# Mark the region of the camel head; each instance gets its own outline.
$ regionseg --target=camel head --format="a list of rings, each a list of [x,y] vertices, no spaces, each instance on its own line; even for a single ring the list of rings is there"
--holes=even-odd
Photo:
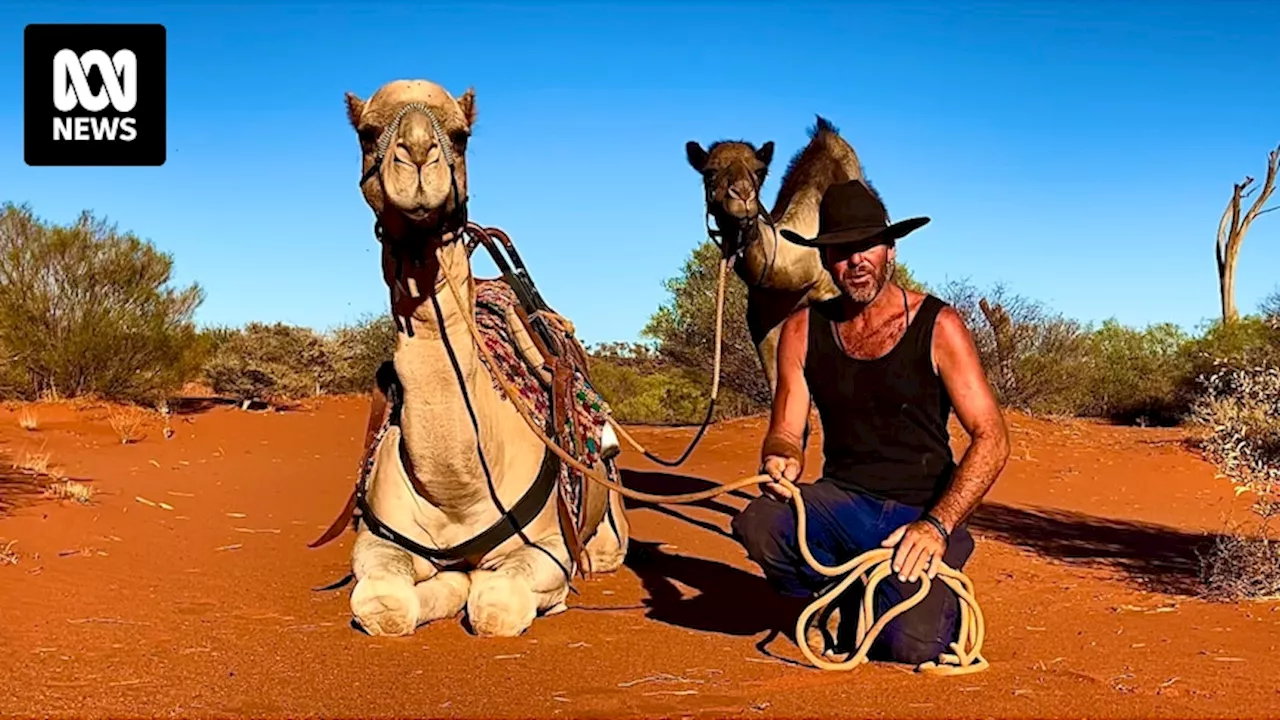
[[[722,230],[727,230],[732,225],[743,226],[753,221],[763,211],[760,191],[768,172],[774,149],[773,141],[766,142],[758,149],[744,141],[724,141],[713,143],[707,150],[694,140],[685,144],[689,164],[702,175],[708,211],[716,219]]]
[[[358,136],[362,154],[361,192],[380,222],[384,232],[396,239],[411,235],[439,237],[458,230],[464,220],[467,195],[466,146],[476,114],[474,90],[469,89],[456,99],[437,84],[422,80],[395,80],[381,87],[366,101],[349,92],[345,95],[349,120]]]

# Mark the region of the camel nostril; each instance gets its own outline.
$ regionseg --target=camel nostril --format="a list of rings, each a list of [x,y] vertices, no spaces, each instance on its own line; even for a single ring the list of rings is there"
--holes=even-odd
[[[753,189],[749,187],[738,186],[734,186],[729,189],[729,196],[734,199],[738,200],[745,203],[753,199],[754,195]]]

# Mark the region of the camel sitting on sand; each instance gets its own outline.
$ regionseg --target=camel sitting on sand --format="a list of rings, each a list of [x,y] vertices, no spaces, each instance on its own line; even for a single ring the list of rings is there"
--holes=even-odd
[[[398,80],[382,86],[367,101],[346,93],[348,119],[358,135],[363,158],[360,188],[377,221],[383,271],[398,328],[393,369],[401,400],[371,453],[365,503],[372,512],[362,513],[352,551],[355,585],[349,602],[356,622],[372,635],[407,635],[426,622],[455,616],[464,609],[473,632],[487,636],[514,636],[526,630],[538,615],[563,611],[573,572],[584,558],[575,555],[574,541],[582,543],[592,572],[610,572],[622,565],[628,542],[628,526],[620,496],[595,482],[584,482],[580,513],[582,534],[567,542],[556,491],[545,489],[547,475],[561,464],[527,424],[486,367],[466,318],[485,305],[484,293],[508,292],[482,289],[506,283],[474,278],[465,241],[467,184],[466,146],[477,111],[472,89],[455,98],[437,84],[421,80]],[[544,361],[510,307],[507,322],[520,352],[538,369]],[[617,444],[603,423],[596,440],[606,445],[599,455],[607,458]],[[516,517],[505,519],[499,504]]]
[[[748,286],[747,323],[772,395],[776,392],[776,350],[782,321],[797,309],[838,296],[839,289],[822,265],[819,250],[794,244],[778,234],[783,227],[810,238],[818,233],[818,213],[823,193],[833,184],[864,178],[857,154],[831,123],[819,116],[810,133],[810,142],[793,157],[784,173],[773,209],[766,216],[760,193],[773,156],[774,142],[765,142],[759,149],[745,141],[718,141],[705,150],[696,140],[686,143],[687,162],[703,177],[707,213],[716,220],[725,253],[742,253],[733,269]]]

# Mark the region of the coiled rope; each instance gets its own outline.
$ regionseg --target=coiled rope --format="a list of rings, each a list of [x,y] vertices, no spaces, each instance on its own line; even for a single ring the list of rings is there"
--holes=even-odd
[[[879,583],[891,573],[892,548],[877,548],[867,551],[847,562],[834,567],[821,564],[813,556],[807,543],[807,514],[798,486],[783,478],[780,484],[788,490],[795,505],[799,548],[806,562],[817,572],[828,577],[844,576],[842,580],[807,606],[797,619],[795,640],[802,653],[817,668],[827,670],[850,670],[866,662],[872,644],[887,623],[924,600],[933,583],[926,573],[919,576],[920,587],[915,594],[894,606],[874,622],[874,592]],[[549,438],[534,419],[517,391],[497,368],[497,364],[485,346],[474,318],[464,310],[467,306],[453,278],[443,268],[441,274],[466,322],[482,360],[534,434],[562,460],[591,480],[635,500],[657,504],[688,504],[698,502],[748,486],[773,481],[769,475],[757,474],[702,491],[671,495],[658,495],[636,491],[614,482],[584,465]],[[955,592],[960,602],[960,625],[957,640],[951,643],[952,653],[943,653],[934,661],[925,662],[915,667],[918,672],[940,675],[970,674],[987,669],[988,664],[981,654],[985,625],[970,578],[939,560],[937,576]],[[855,640],[856,650],[848,660],[831,663],[816,656],[809,647],[806,638],[810,618],[833,601],[852,584],[861,579],[866,587],[859,611]],[[627,434],[619,433],[644,454],[649,454]],[[617,423],[610,417],[611,424],[618,430]],[[723,273],[720,286],[723,293]]]

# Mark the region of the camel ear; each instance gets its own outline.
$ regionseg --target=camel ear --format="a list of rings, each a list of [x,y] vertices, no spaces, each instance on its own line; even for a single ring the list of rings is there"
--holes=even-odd
[[[469,88],[456,100],[463,114],[468,127],[473,126],[476,118],[476,105],[474,88]]]
[[[345,98],[348,118],[353,128],[358,128],[359,122],[365,107],[366,103],[353,93],[347,91]]]
[[[760,148],[755,153],[757,159],[765,165],[768,166],[772,160],[774,149],[774,141],[768,141]]]
[[[701,172],[703,171],[709,158],[707,151],[696,141],[689,141],[686,145],[686,151],[688,162],[696,171]]]

